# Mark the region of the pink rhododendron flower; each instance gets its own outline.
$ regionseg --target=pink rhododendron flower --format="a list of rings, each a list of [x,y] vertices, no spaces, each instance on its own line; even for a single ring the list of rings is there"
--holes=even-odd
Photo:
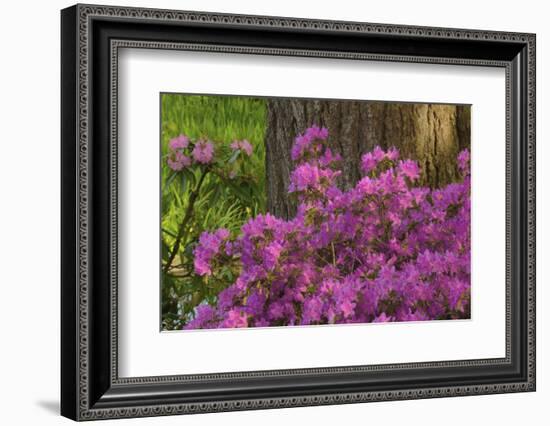
[[[417,163],[411,160],[407,160],[403,161],[400,161],[398,169],[399,171],[400,172],[411,180],[415,180],[419,178],[420,174],[420,170]]]
[[[306,130],[304,133],[296,137],[294,146],[292,147],[291,154],[292,159],[295,161],[299,159],[305,153],[312,150],[314,151],[319,148],[314,143],[326,140],[328,137],[328,129],[323,127],[319,127],[314,125]]]
[[[179,171],[183,169],[183,164],[180,163],[175,161],[170,158],[168,158],[167,161],[168,166],[174,171]]]
[[[291,182],[289,188],[289,192],[293,192],[304,191],[309,189],[316,190],[320,190],[321,188],[329,186],[341,172],[328,169],[318,168],[320,167],[307,163],[305,163],[297,167],[292,173],[290,178]]]
[[[212,273],[210,262],[220,251],[222,243],[229,237],[229,230],[221,228],[213,233],[206,232],[202,233],[199,239],[199,245],[195,248],[194,253],[195,256],[194,261],[195,272],[199,275],[211,275]]]
[[[468,150],[464,150],[459,153],[457,160],[458,160],[458,165],[459,169],[463,172],[467,171],[469,169],[470,155]]]
[[[194,148],[192,152],[193,157],[196,162],[203,164],[207,164],[211,162],[213,158],[214,150],[213,142],[201,140],[198,140],[196,143]]]
[[[179,171],[186,167],[189,167],[191,164],[191,159],[180,151],[176,151],[170,155],[167,160],[167,163],[170,168],[175,171]]]
[[[394,147],[391,148],[386,152],[377,145],[372,152],[367,153],[362,156],[361,161],[362,170],[366,173],[368,173],[376,169],[379,163],[386,159],[393,162],[399,158],[399,151]]]
[[[248,327],[246,313],[240,310],[236,309],[231,309],[228,313],[227,317],[224,322],[224,327],[231,328]]]
[[[181,134],[180,135],[174,138],[169,141],[169,148],[174,151],[179,149],[183,149],[187,147],[189,144],[189,139],[186,135]]]
[[[386,158],[387,158],[392,161],[396,161],[399,157],[399,152],[395,147],[391,147],[386,153]]]
[[[230,146],[233,150],[241,150],[247,154],[249,156],[251,156],[253,151],[253,147],[252,146],[248,140],[243,140],[239,141],[233,141]]]

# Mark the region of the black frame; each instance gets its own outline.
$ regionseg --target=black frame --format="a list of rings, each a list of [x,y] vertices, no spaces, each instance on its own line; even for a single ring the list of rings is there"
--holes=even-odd
[[[62,199],[61,368],[61,414],[75,420],[80,420],[283,407],[525,391],[535,391],[535,35],[528,34],[235,15],[84,5],[76,5],[61,12],[62,115],[61,120]],[[117,193],[116,151],[117,87],[117,51],[126,47],[310,56],[350,59],[494,66],[506,68],[507,77],[507,230],[507,349],[505,358],[493,359],[370,366],[331,367],[316,369],[211,374],[205,375],[119,378],[117,367],[116,207]]]

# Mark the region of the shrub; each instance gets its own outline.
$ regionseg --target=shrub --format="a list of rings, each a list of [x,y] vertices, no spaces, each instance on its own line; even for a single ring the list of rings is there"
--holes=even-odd
[[[298,197],[299,204],[296,217],[285,221],[270,214],[260,214],[246,222],[236,237],[224,229],[203,233],[194,252],[194,266],[197,274],[219,280],[230,265],[237,280],[220,292],[214,303],[197,305],[194,319],[186,325],[186,329],[378,322],[470,318],[470,180],[468,151],[461,152],[457,158],[462,181],[437,189],[417,186],[420,170],[415,160],[399,159],[399,151],[393,148],[385,151],[378,147],[362,156],[363,177],[351,190],[343,191],[336,185],[341,159],[327,147],[328,129],[313,126],[296,138],[292,151],[295,168],[291,174],[289,191]]]

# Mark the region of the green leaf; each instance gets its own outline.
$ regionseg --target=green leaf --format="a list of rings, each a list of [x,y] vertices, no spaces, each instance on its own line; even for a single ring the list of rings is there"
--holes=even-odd
[[[165,187],[171,186],[170,185],[175,179],[177,175],[177,173],[176,172],[172,172],[172,174],[168,176],[167,180],[166,178]]]
[[[177,238],[177,235],[174,233],[165,228],[161,228],[163,232],[169,235],[174,238]]]
[[[238,149],[234,151],[232,155],[228,161],[229,164],[231,164],[235,162],[239,156],[242,150]]]
[[[188,179],[187,180],[186,175],[185,173],[181,173],[181,179],[180,183],[181,187],[181,192],[184,193],[186,192]]]

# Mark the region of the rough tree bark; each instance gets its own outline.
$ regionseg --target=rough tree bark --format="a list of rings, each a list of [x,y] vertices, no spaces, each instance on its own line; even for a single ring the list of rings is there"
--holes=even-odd
[[[378,145],[385,149],[395,145],[400,151],[403,158],[417,159],[422,168],[421,184],[433,187],[439,187],[453,181],[458,177],[456,171],[456,156],[460,150],[470,146],[470,108],[466,106],[369,102],[363,101],[338,101],[287,99],[269,99],[268,104],[268,121],[266,133],[266,164],[267,206],[269,211],[279,217],[290,218],[295,214],[295,202],[287,193],[290,173],[293,166],[290,155],[294,137],[313,124],[327,127],[329,131],[328,143],[332,150],[341,154],[343,158],[343,172],[339,183],[344,188],[352,187],[361,176],[360,167],[360,156]]]

